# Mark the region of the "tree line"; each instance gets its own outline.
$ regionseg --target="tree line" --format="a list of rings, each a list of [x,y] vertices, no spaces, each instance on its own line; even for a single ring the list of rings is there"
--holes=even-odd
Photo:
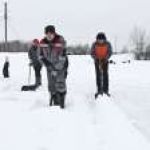
[[[136,60],[150,60],[150,42],[146,31],[143,29],[139,27],[134,27],[130,35],[129,36],[129,41],[130,41],[129,45],[124,46],[120,52],[118,53],[129,53],[129,52],[134,54]],[[25,42],[18,40],[14,40],[16,41],[9,41],[8,43],[7,50],[5,50],[5,46],[4,42],[0,42],[0,52],[27,52],[31,44],[30,42]],[[90,53],[90,45],[88,44],[82,44],[84,45],[78,44],[80,45],[70,45],[67,47],[67,51],[68,55],[89,55]],[[114,54],[117,54],[117,51],[116,53],[114,49]]]
[[[31,43],[32,42],[25,42],[17,40],[13,41],[9,41],[7,46],[7,50],[5,50],[5,44],[4,42],[0,42],[0,52],[26,52],[29,50]],[[90,54],[90,46],[88,44],[82,45],[78,44],[80,45],[71,45],[67,47],[67,53],[70,55],[83,55]]]
[[[131,33],[130,38],[131,44],[130,42],[131,46],[130,44],[131,53],[132,51],[134,55],[136,60],[150,60],[150,43],[149,38],[147,34],[146,30],[136,26]]]

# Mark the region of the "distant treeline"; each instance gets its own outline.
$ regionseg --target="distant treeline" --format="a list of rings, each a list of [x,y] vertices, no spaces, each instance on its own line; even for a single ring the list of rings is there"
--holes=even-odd
[[[15,41],[8,42],[8,46],[6,51],[5,49],[5,45],[4,42],[0,42],[0,52],[27,52],[31,44],[30,42],[24,42],[17,40]],[[90,54],[90,46],[87,44],[83,45],[78,45],[68,46],[67,49],[67,53],[71,55],[83,55]]]
[[[5,51],[5,46],[4,42],[0,42],[0,52],[27,52],[29,48],[29,43],[20,41],[19,40],[15,40],[15,41],[8,42],[7,48]]]
[[[133,49],[132,50],[126,47],[125,47],[118,53],[129,53],[129,51],[133,53],[135,57],[136,60],[150,60],[150,44],[144,45],[143,43],[145,42],[135,42],[135,48]],[[30,42],[25,42],[17,40],[13,41],[8,42],[8,46],[7,50],[5,50],[5,46],[4,42],[0,42],[0,52],[27,52],[31,44]],[[86,55],[90,54],[90,45],[86,44],[82,45],[69,45],[67,48],[67,54],[70,55]],[[114,50],[114,54],[117,54],[117,51],[116,53],[114,49],[113,52]]]

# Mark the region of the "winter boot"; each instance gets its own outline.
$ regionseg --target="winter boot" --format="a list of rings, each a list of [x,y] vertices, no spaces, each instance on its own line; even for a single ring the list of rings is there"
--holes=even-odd
[[[56,93],[55,97],[54,98],[54,104],[55,106],[59,106],[60,104],[61,97],[59,93]]]
[[[55,94],[51,94],[50,103],[49,101],[49,106],[52,106],[55,98]]]
[[[107,91],[105,92],[104,90],[104,94],[108,96],[109,97],[111,97],[111,94]]]
[[[60,93],[61,98],[60,101],[60,108],[64,109],[65,105],[64,107],[65,97],[66,93]]]
[[[97,91],[99,92],[95,93],[95,99],[97,99],[99,95],[103,95],[103,92],[101,91]]]

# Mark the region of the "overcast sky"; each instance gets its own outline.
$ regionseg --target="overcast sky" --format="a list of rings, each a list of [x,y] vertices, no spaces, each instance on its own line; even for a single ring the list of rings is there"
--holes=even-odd
[[[8,0],[8,8],[9,18],[8,23],[9,33],[8,39],[11,40],[17,39],[26,40],[30,40],[34,38],[41,38],[44,36],[43,31],[45,25],[51,24],[55,25],[58,32],[63,35],[68,42],[68,44],[85,43],[91,43],[95,38],[96,34],[100,31],[104,31],[109,39],[113,44],[116,37],[117,41],[117,44],[119,48],[127,43],[129,38],[129,34],[135,25],[139,26],[147,30],[148,33],[150,33],[150,0]],[[0,40],[4,40],[4,35],[3,6],[4,0],[0,0]]]

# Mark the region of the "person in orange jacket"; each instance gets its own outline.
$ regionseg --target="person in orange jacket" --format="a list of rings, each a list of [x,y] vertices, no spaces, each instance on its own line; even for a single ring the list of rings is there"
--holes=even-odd
[[[96,41],[92,44],[91,53],[93,59],[94,59],[96,75],[96,79],[97,91],[95,95],[95,98],[97,98],[99,94],[100,95],[107,94],[105,95],[110,96],[109,91],[109,80],[108,65],[109,65],[108,61],[112,54],[112,47],[110,43],[107,39],[105,33],[101,32],[99,33],[98,33],[96,37]]]

